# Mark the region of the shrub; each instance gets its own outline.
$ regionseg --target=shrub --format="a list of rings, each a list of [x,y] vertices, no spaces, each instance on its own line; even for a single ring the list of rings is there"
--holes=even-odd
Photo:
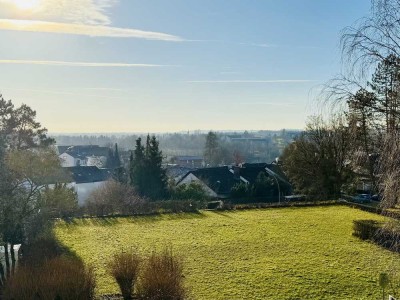
[[[92,192],[89,196],[86,206],[86,210],[88,214],[93,215],[100,216],[116,214],[134,214],[140,212],[140,208],[147,201],[138,195],[135,190],[131,187],[112,180],[110,180]]]
[[[376,235],[378,231],[382,225],[380,222],[373,220],[357,220],[353,221],[353,235],[358,237],[362,239],[363,240],[369,240],[367,239],[373,240]]]
[[[149,258],[140,278],[139,293],[144,299],[161,300],[177,300],[184,299],[186,293],[183,285],[182,262],[180,258],[173,254],[171,249],[166,249],[159,254],[153,253]]]
[[[90,268],[85,268],[83,264],[78,260],[69,258],[62,258],[60,257],[49,260],[40,266],[21,266],[18,270],[6,283],[4,293],[5,299],[31,299],[52,300],[56,299],[69,300],[81,300],[94,299],[95,282],[94,271]]]
[[[132,299],[132,296],[134,289],[135,284],[137,280],[141,261],[138,255],[132,251],[129,252],[121,253],[115,255],[108,265],[109,271],[116,281],[121,291],[123,298],[126,300]]]
[[[204,189],[200,184],[195,182],[192,182],[188,184],[184,184],[174,187],[171,192],[172,199],[179,200],[187,200],[204,201],[208,200],[210,198],[207,194]]]
[[[70,217],[74,215],[78,208],[78,201],[77,194],[73,188],[68,188],[66,184],[61,184],[57,183],[53,188],[46,187],[41,195],[41,204],[42,208],[49,217],[62,217],[60,218]]]

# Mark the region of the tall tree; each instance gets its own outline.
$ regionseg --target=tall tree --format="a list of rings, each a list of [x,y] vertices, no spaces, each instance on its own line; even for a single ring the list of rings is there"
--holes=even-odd
[[[151,137],[148,134],[146,141],[146,147],[142,146],[140,137],[136,142],[136,147],[134,153],[131,157],[131,162],[130,173],[131,183],[136,189],[141,196],[145,196],[151,199],[162,199],[166,196],[167,190],[167,177],[164,169],[162,166],[162,159],[163,161],[162,153],[159,149],[159,144],[155,136]]]
[[[372,77],[371,87],[376,95],[376,105],[374,105],[375,109],[383,116],[383,122],[386,126],[386,132],[392,132],[395,130],[399,129],[400,121],[400,103],[398,99],[400,95],[400,58],[392,54],[380,61]]]
[[[114,167],[117,168],[121,167],[121,161],[119,152],[118,145],[119,144],[115,143],[113,157],[114,155]]]
[[[144,183],[146,182],[145,165],[145,152],[144,154],[145,149],[141,142],[140,136],[136,141],[136,145],[135,149],[133,153],[131,153],[130,160],[130,182],[132,186],[136,188],[137,192],[142,196],[145,192]]]
[[[211,131],[207,134],[206,139],[204,151],[204,159],[207,165],[213,166],[217,166],[219,163],[219,142],[217,134]]]
[[[36,111],[32,110],[29,106],[23,104],[19,107],[15,108],[11,101],[5,101],[3,97],[0,94],[0,131],[2,131],[5,136],[7,145],[11,149],[15,149],[19,150],[28,149],[36,147],[46,147],[55,143],[55,140],[47,136],[47,128],[42,127],[40,123],[36,121]]]
[[[349,155],[352,141],[348,129],[344,123],[343,117],[336,117],[328,122],[323,121],[319,116],[310,120],[304,133],[298,137],[295,141],[285,148],[282,157],[283,167],[286,173],[293,184],[297,192],[319,199],[325,199],[339,196],[341,191],[347,183],[351,182],[353,173],[348,163],[348,155]]]
[[[354,96],[349,98],[348,102],[349,112],[347,113],[347,117],[349,125],[350,134],[353,140],[352,149],[348,149],[351,153],[351,160],[353,168],[356,172],[361,174],[366,173],[367,176],[372,184],[373,189],[376,185],[375,171],[376,155],[378,151],[378,143],[376,140],[376,132],[377,128],[376,123],[376,112],[375,108],[377,100],[375,94],[362,89],[360,89]]]

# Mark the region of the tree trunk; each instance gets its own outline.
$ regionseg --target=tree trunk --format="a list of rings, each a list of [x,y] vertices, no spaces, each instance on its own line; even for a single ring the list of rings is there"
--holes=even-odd
[[[1,261],[0,262],[0,287],[5,285],[6,279],[4,269],[4,267]]]
[[[8,244],[7,242],[4,246],[5,250],[5,254],[4,252],[5,258],[4,256],[5,260],[6,272],[6,277],[9,278],[10,276],[10,262],[9,253]]]
[[[16,259],[15,257],[14,244],[11,244],[11,250],[10,248],[11,256],[11,274],[13,275],[15,271]]]

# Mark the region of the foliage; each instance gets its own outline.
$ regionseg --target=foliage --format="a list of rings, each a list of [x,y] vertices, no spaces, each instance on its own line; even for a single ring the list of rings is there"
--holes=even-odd
[[[364,240],[373,239],[376,235],[378,230],[382,227],[382,223],[380,223],[375,220],[355,220],[353,226],[353,231],[354,229],[353,235],[358,237]]]
[[[171,193],[171,198],[177,200],[189,200],[204,201],[209,199],[209,197],[200,183],[192,182],[188,184],[183,184],[174,187]]]
[[[162,159],[163,161],[162,153],[159,149],[159,144],[154,135],[151,138],[148,134],[146,142],[146,147],[142,146],[140,137],[136,142],[136,147],[130,161],[130,180],[131,184],[140,195],[154,200],[163,199],[167,196],[167,178],[165,170],[162,166]]]
[[[138,213],[140,212],[140,207],[147,201],[138,195],[137,193],[131,186],[125,185],[113,180],[109,180],[90,194],[85,206],[86,212],[92,215],[102,216],[116,214],[124,214],[126,215]]]
[[[243,182],[241,182],[234,185],[231,190],[231,197],[235,199],[248,197],[250,194],[250,192],[249,185]]]
[[[123,296],[124,300],[128,300],[132,298],[134,287],[136,283],[140,269],[141,259],[138,254],[132,251],[122,252],[114,255],[112,259],[108,264],[109,272],[117,282]]]
[[[11,100],[7,101],[0,95],[0,132],[4,133],[6,138],[6,142],[10,149],[23,150],[38,147],[46,147],[55,143],[54,139],[47,137],[47,129],[42,127],[40,123],[36,121],[36,111],[32,110],[29,106],[23,104],[16,109]]]
[[[160,253],[152,253],[148,259],[147,263],[146,263],[140,278],[139,293],[144,299],[161,300],[181,300],[185,298],[186,292],[183,283],[183,270],[182,259],[172,253],[172,250],[167,248]]]
[[[47,148],[41,148],[34,150],[16,150],[6,153],[6,163],[10,175],[8,195],[3,205],[3,209],[0,213],[3,215],[4,225],[1,229],[3,236],[3,241],[11,244],[24,242],[28,234],[28,229],[31,237],[42,229],[43,222],[35,222],[42,217],[44,211],[41,211],[41,193],[47,184],[50,178],[59,178],[61,173],[61,167],[57,155],[51,150]],[[40,225],[39,227],[32,226],[35,224]]]
[[[118,286],[108,273],[103,258],[112,256],[116,249],[131,248],[134,244],[140,256],[147,257],[155,245],[171,245],[176,255],[184,257],[183,273],[185,277],[185,286],[196,299],[351,299],[379,299],[381,292],[377,280],[377,273],[400,268],[398,254],[389,252],[374,244],[366,242],[352,236],[354,220],[370,219],[380,221],[385,220],[382,216],[343,206],[327,206],[323,207],[262,209],[221,212],[206,211],[199,214],[170,214],[129,218],[91,219],[77,220],[73,223],[59,222],[55,230],[58,239],[85,261],[94,264],[98,280],[98,294],[110,294],[118,292]],[[398,286],[392,286],[387,292],[397,291]]]
[[[96,284],[93,269],[84,267],[81,262],[75,259],[58,257],[50,260],[39,266],[21,266],[15,274],[7,282],[4,293],[6,299],[35,299],[52,300],[56,299],[75,300],[83,300],[94,299],[95,285]]]
[[[273,178],[269,176],[267,177],[264,172],[260,172],[257,176],[256,180],[252,188],[252,192],[253,196],[258,197],[259,197],[271,196],[271,192],[273,194],[277,193],[277,190],[276,183]]]
[[[315,198],[325,198],[338,197],[347,183],[351,182],[353,175],[353,171],[348,163],[348,159],[352,144],[348,127],[345,126],[343,119],[341,116],[332,118],[329,122],[324,121],[319,117],[313,119],[308,123],[306,131],[291,144],[285,148],[282,156],[283,168],[296,190],[300,193]]]
[[[41,194],[40,200],[40,204],[41,210],[44,210],[47,215],[52,218],[56,217],[61,218],[72,217],[78,209],[78,201],[77,194],[73,187],[68,188],[66,184],[57,183],[51,188],[46,186]]]

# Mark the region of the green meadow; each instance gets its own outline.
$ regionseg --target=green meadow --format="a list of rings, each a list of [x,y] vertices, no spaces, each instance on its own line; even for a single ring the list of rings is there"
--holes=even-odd
[[[80,257],[86,263],[94,266],[98,281],[97,294],[109,294],[118,292],[117,286],[107,273],[106,264],[112,254],[133,247],[144,256],[166,246],[171,246],[174,252],[183,257],[185,282],[193,299],[382,299],[382,292],[378,285],[378,276],[381,272],[400,270],[400,256],[352,236],[352,220],[365,219],[373,219],[380,220],[384,217],[343,206],[329,206],[331,207],[290,208],[221,212],[204,211],[198,214],[183,214],[125,218],[91,219],[80,219],[70,223],[59,222],[54,230],[59,241]],[[393,286],[391,293],[396,292]]]

